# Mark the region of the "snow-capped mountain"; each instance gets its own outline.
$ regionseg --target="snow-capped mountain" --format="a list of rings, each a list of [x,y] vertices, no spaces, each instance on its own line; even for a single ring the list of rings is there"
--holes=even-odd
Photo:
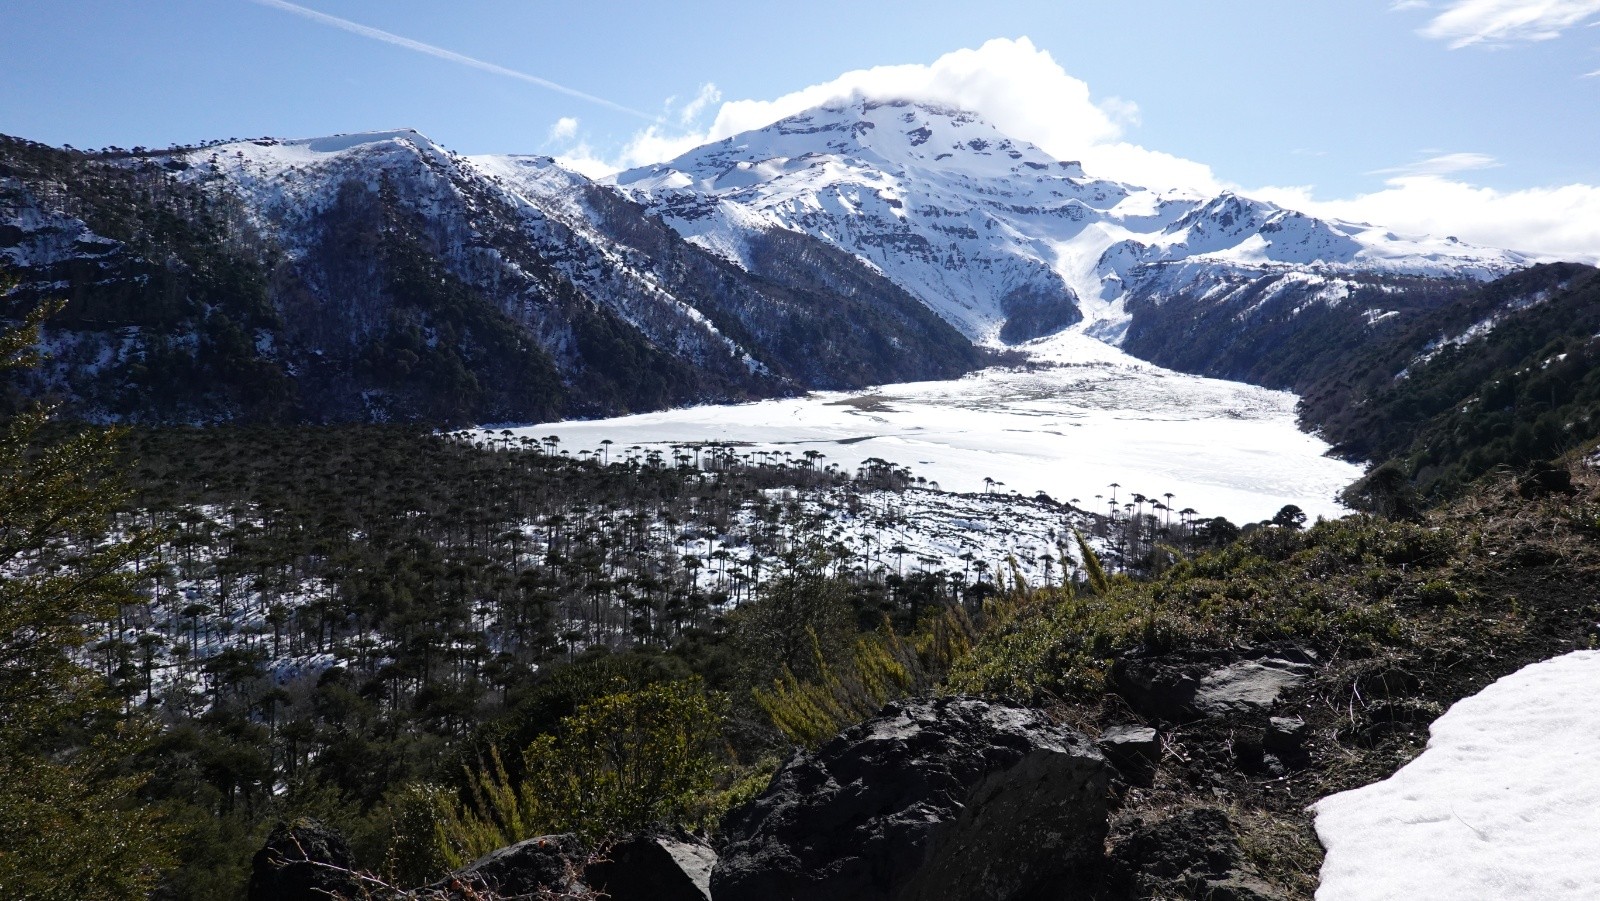
[[[426,236],[426,245],[453,273],[500,303],[509,315],[528,326],[563,368],[585,365],[583,341],[573,330],[575,301],[598,307],[641,335],[652,349],[692,368],[691,382],[713,377],[758,393],[955,375],[975,367],[982,357],[912,298],[854,259],[798,234],[764,245],[778,267],[801,263],[828,284],[821,294],[794,279],[758,284],[743,270],[688,244],[637,205],[544,157],[521,156],[462,158],[410,130],[285,142],[260,141],[226,145],[190,154],[191,171],[206,171],[243,200],[262,228],[303,259],[319,236],[318,221],[351,186],[399,201]],[[795,331],[840,323],[827,342],[796,340]],[[677,401],[717,399],[717,392]]]
[[[0,137],[0,265],[18,270],[23,296],[71,296],[49,337],[57,364],[30,390],[63,393],[92,415],[208,420],[255,416],[320,420],[415,418],[450,421],[533,421],[959,375],[980,366],[987,356],[912,296],[851,255],[789,230],[754,243],[766,274],[758,277],[688,242],[635,203],[541,157],[465,159],[410,130],[302,139],[236,141],[183,150],[85,153]]]
[[[1465,245],[1452,238],[1403,238],[1375,226],[1319,219],[1230,193],[1210,197],[1187,191],[1159,191],[1095,178],[1075,162],[1056,160],[1035,146],[1003,135],[976,114],[907,101],[881,102],[858,98],[829,104],[686,153],[670,162],[622,172],[613,179],[620,190],[654,209],[690,240],[750,269],[747,248],[753,237],[778,228],[806,233],[849,252],[875,266],[977,342],[1016,343],[1083,321],[1091,333],[1119,342],[1130,321],[1130,304],[1217,292],[1216,286],[1293,273],[1332,303],[1349,293],[1340,283],[1354,277],[1413,276],[1486,280],[1528,265],[1520,254]]]
[[[85,153],[0,137],[0,263],[20,271],[23,295],[73,298],[50,335],[56,359],[41,388],[78,398],[94,415],[197,419],[252,415],[320,420],[414,418],[453,421],[532,421],[958,376],[997,358],[987,350],[1077,328],[1152,362],[1186,371],[1302,390],[1321,368],[1304,363],[1366,341],[1375,323],[1392,331],[1475,284],[1530,264],[1516,253],[1471,247],[1450,238],[1402,238],[1374,226],[1324,220],[1233,194],[1157,191],[1103,179],[998,131],[976,114],[918,103],[858,100],[830,104],[598,184],[544,156],[462,157],[409,129],[308,139],[235,141],[182,150]]]
[[[723,374],[766,373],[766,367],[662,283],[646,260],[629,259],[625,249],[585,228],[574,229],[576,203],[559,202],[579,176],[545,165],[531,182],[545,189],[522,193],[503,189],[494,176],[412,130],[289,141],[265,140],[222,145],[188,153],[187,178],[218,182],[242,201],[254,224],[299,261],[316,257],[328,235],[327,218],[353,190],[375,198],[390,196],[412,211],[431,248],[452,271],[472,282],[491,279],[508,313],[531,325],[541,347],[561,359],[578,352],[571,314],[558,299],[576,285],[585,298],[607,309],[647,338],[704,371]]]

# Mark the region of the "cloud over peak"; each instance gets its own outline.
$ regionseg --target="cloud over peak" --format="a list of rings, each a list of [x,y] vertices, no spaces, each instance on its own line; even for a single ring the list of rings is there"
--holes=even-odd
[[[1126,139],[1125,130],[1138,125],[1138,105],[1116,98],[1095,99],[1085,81],[1071,76],[1050,53],[1023,37],[991,40],[978,47],[945,54],[929,64],[906,64],[863,69],[768,100],[726,100],[709,84],[678,114],[636,133],[617,161],[601,162],[579,144],[562,161],[590,175],[669,160],[698,146],[768,125],[812,108],[855,98],[916,101],[971,110],[1009,136],[1031,142],[1058,159],[1081,161],[1089,175],[1157,189],[1188,189],[1210,194],[1229,189],[1321,217],[1378,223],[1408,234],[1455,235],[1468,242],[1600,263],[1600,187],[1582,184],[1503,191],[1466,182],[1463,174],[1501,166],[1501,162],[1484,153],[1431,151],[1421,160],[1368,173],[1386,177],[1383,189],[1349,198],[1321,200],[1310,187],[1250,188],[1222,181],[1205,164],[1141,146]],[[1506,0],[1465,0],[1445,12],[1508,6],[1600,6],[1600,0],[1587,3],[1511,3]],[[704,112],[712,123],[701,131],[692,123]]]
[[[766,126],[809,109],[858,97],[879,101],[910,100],[974,111],[1008,136],[1031,142],[1058,159],[1081,161],[1094,175],[1143,185],[1214,190],[1221,186],[1209,167],[1123,141],[1124,127],[1138,125],[1140,113],[1134,102],[1114,96],[1095,101],[1086,82],[1072,76],[1049,54],[1026,37],[992,39],[978,47],[951,51],[929,64],[902,64],[855,70],[770,100],[745,99],[722,102],[705,131],[687,131],[657,124],[638,132],[624,150],[619,168],[663,162],[700,145]],[[712,85],[700,95],[713,97],[705,107],[722,97]]]

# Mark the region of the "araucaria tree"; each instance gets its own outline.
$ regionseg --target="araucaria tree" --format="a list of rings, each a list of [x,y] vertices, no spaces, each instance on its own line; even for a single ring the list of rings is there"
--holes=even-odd
[[[137,539],[109,540],[114,512],[122,500],[115,478],[114,435],[98,429],[55,440],[46,439],[49,411],[35,407],[0,423],[0,835],[0,897],[36,899],[129,899],[147,897],[168,857],[155,818],[133,798],[139,781],[120,772],[134,732],[98,675],[81,666],[78,652],[88,639],[87,629],[113,621],[121,605],[133,599],[127,573],[139,550]],[[0,373],[33,365],[40,321],[51,311],[47,306],[26,317],[21,326],[0,334]]]

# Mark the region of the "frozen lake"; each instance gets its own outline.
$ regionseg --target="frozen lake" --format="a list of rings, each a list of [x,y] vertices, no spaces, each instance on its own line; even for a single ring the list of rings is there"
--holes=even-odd
[[[993,478],[996,492],[1044,493],[1089,509],[1102,509],[1114,481],[1123,500],[1135,491],[1156,499],[1171,492],[1173,509],[1192,507],[1204,516],[1224,515],[1238,523],[1268,518],[1285,504],[1296,503],[1312,517],[1342,515],[1334,494],[1362,474],[1359,467],[1323,456],[1328,446],[1295,428],[1295,395],[1224,381],[1184,375],[1140,362],[1092,338],[1068,333],[1029,348],[1038,369],[989,369],[959,380],[900,384],[859,392],[818,392],[805,397],[735,405],[706,406],[591,421],[569,421],[514,428],[516,435],[558,436],[565,451],[596,450],[609,438],[613,457],[632,446],[665,451],[671,446],[705,442],[735,443],[752,452],[821,452],[822,460],[852,471],[865,459],[876,457],[907,467],[948,491],[982,492]]]

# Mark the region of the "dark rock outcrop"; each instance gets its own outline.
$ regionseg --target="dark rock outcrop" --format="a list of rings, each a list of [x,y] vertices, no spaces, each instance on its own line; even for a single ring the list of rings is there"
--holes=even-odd
[[[1286,757],[1297,757],[1303,754],[1306,735],[1306,723],[1302,717],[1272,717],[1263,735],[1262,745],[1269,752]]]
[[[583,870],[589,858],[588,848],[575,834],[562,834],[536,837],[494,851],[436,883],[425,897],[457,899],[543,897],[555,899],[581,899],[593,897],[583,880]]]
[[[1155,824],[1140,824],[1112,853],[1112,870],[1127,898],[1195,898],[1210,901],[1284,901],[1286,896],[1260,878],[1244,855],[1227,814],[1215,808],[1189,808]]]
[[[1139,784],[1147,783],[1153,776],[1160,760],[1161,748],[1158,734],[1155,729],[1143,726],[1125,725],[1106,728],[1095,742],[1098,747],[1126,781]]]
[[[590,901],[601,897],[613,901],[710,901],[710,875],[717,856],[708,845],[686,834],[641,833],[593,848],[573,834],[546,835],[501,848],[456,871],[417,895],[421,901],[483,901],[487,899],[537,898],[552,901]]]
[[[1298,649],[1242,652],[1205,652],[1154,657],[1125,656],[1116,662],[1111,678],[1116,691],[1138,711],[1168,722],[1184,722],[1272,708],[1282,693],[1300,684],[1315,671],[1314,658]]]
[[[1019,898],[1046,885],[1057,895],[1067,895],[1102,864],[1108,765],[1085,737],[1036,711],[962,697],[890,703],[877,718],[845,731],[813,754],[798,754],[782,767],[765,793],[752,804],[729,815],[723,828],[730,841],[711,876],[716,901],[778,901],[826,898],[832,901]]]
[[[711,872],[717,860],[716,852],[703,842],[686,835],[641,834],[625,838],[613,844],[584,870],[584,881],[611,901],[709,901]]]
[[[280,823],[272,830],[265,845],[253,858],[247,896],[250,901],[323,901],[361,898],[362,883],[355,873],[355,861],[343,837],[338,832],[313,819],[303,818],[290,823]]]
[[[1554,494],[1570,496],[1576,493],[1570,472],[1567,467],[1555,461],[1544,461],[1534,465],[1518,480],[1517,489],[1520,496],[1526,499],[1531,499]]]

